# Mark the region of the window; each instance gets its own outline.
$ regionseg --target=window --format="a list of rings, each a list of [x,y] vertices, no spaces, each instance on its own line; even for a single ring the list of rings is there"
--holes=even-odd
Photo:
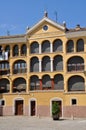
[[[67,48],[66,52],[69,53],[74,52],[74,44],[73,40],[69,40],[67,43],[67,47],[65,48]]]
[[[61,39],[56,39],[53,43],[53,52],[62,52],[63,50],[63,43]]]
[[[83,52],[84,50],[84,40],[83,39],[79,39],[77,42],[77,52]]]
[[[33,54],[37,53],[38,55],[39,51],[39,43],[35,41],[30,45],[30,53]]]
[[[51,45],[50,41],[46,40],[44,42],[43,40],[42,47],[42,53],[50,53],[50,43]]]
[[[26,55],[27,51],[27,47],[24,43],[21,48],[21,55]]]
[[[9,69],[9,63],[7,62],[1,62],[0,65],[0,69]]]
[[[44,25],[43,28],[44,31],[47,31],[48,30],[48,26],[46,25]]]
[[[26,62],[22,60],[18,60],[20,61],[15,62],[13,68],[14,69],[13,72],[14,74],[21,73],[26,73]]]
[[[3,106],[5,105],[5,101],[4,100],[0,100],[0,105]]]
[[[8,44],[5,48],[5,52],[9,52],[7,53],[9,57],[10,55],[10,46]]]
[[[72,105],[77,105],[77,100],[76,99],[72,99],[71,102]]]
[[[15,45],[13,48],[13,56],[18,56],[19,54],[19,49],[18,45]]]

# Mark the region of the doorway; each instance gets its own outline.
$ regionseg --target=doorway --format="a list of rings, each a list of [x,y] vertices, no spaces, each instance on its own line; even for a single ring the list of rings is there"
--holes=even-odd
[[[60,107],[60,112],[59,116],[62,117],[62,101],[55,101],[57,100],[54,101],[53,99],[52,104],[55,102],[57,102]]]
[[[23,100],[16,100],[15,103],[15,115],[23,115]]]
[[[31,101],[30,103],[31,109],[31,116],[35,116],[36,114],[36,102],[35,101]]]

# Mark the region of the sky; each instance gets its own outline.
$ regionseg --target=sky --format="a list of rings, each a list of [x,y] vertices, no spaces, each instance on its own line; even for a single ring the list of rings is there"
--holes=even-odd
[[[5,36],[8,34],[12,35],[21,34],[25,34],[27,26],[30,27],[32,27],[44,17],[44,12],[47,11],[48,13],[48,17],[52,20],[56,21],[56,19],[58,23],[62,24],[64,20],[66,22],[67,28],[75,28],[77,24],[80,24],[81,27],[86,27],[86,0],[0,0],[0,36]]]

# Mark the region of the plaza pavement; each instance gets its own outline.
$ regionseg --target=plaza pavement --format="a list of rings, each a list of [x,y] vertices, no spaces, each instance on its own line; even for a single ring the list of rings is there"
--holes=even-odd
[[[66,120],[53,121],[52,118],[40,118],[36,117],[20,116],[0,116],[0,130],[86,130],[86,119],[73,119],[75,120],[69,119],[70,120],[66,119]]]

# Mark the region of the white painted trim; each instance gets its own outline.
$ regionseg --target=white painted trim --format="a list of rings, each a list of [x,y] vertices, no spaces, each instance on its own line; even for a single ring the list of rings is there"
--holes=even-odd
[[[53,97],[55,98],[51,98],[50,101],[50,115],[52,118],[52,101],[61,101],[62,105],[62,118],[63,116],[63,99],[58,97]]]

